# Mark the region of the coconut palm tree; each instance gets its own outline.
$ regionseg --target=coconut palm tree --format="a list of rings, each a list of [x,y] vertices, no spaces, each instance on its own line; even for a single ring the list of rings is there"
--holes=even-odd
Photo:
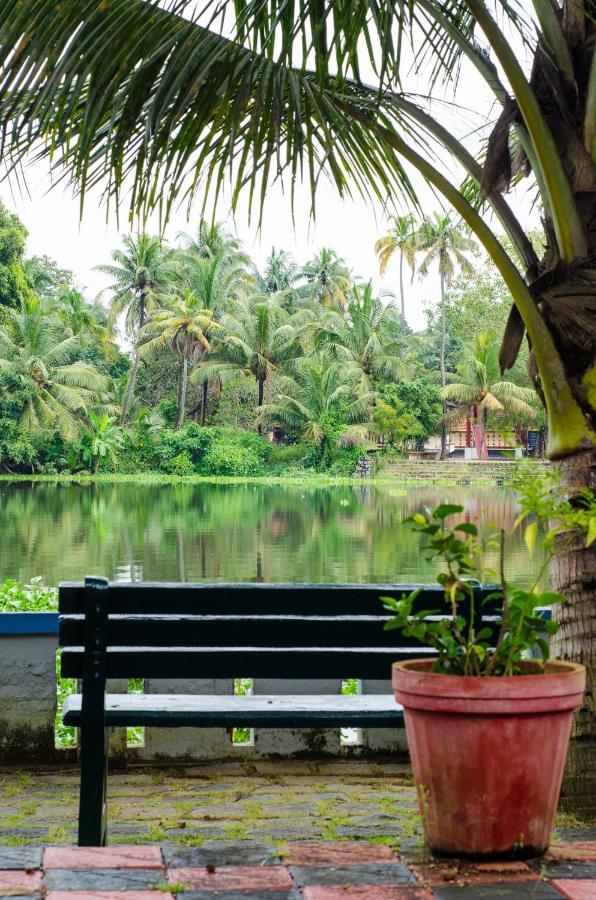
[[[351,423],[363,422],[368,417],[368,405],[356,395],[355,384],[346,382],[337,367],[332,366],[329,357],[323,352],[299,359],[292,369],[292,377],[279,379],[276,383],[276,392],[272,401],[261,407],[261,418],[271,423],[276,423],[292,433],[319,444],[325,439],[325,418],[334,407],[343,402],[346,416]]]
[[[214,257],[237,254],[237,260],[243,259],[248,266],[250,259],[242,250],[240,241],[228,229],[224,222],[210,222],[201,216],[195,234],[189,234],[183,231],[178,235],[178,239],[182,244],[183,250],[195,257]]]
[[[457,372],[452,381],[442,388],[440,392],[443,399],[456,404],[457,411],[461,411],[462,407],[475,410],[473,417],[477,417],[477,411],[481,411],[484,430],[487,431],[489,414],[493,413],[503,416],[507,415],[526,421],[536,418],[536,393],[532,388],[521,386],[510,380],[505,380],[501,377],[498,359],[499,350],[494,336],[481,331],[476,337],[472,346],[464,348],[463,357],[457,368]]]
[[[301,354],[300,339],[305,327],[304,320],[299,313],[291,315],[270,295],[253,294],[241,299],[236,305],[233,311],[223,316],[220,322],[221,328],[210,357],[199,361],[191,376],[191,382],[200,383],[217,376],[224,382],[243,375],[254,378],[258,389],[257,410],[263,406],[265,385],[271,383],[274,376],[281,373],[284,367],[294,362]]]
[[[144,326],[147,316],[157,306],[160,297],[166,290],[169,260],[161,239],[141,232],[136,238],[129,234],[123,237],[123,249],[118,249],[112,252],[113,263],[96,266],[97,270],[109,276],[114,281],[106,290],[111,294],[110,309],[110,321],[115,322],[121,315],[125,315],[125,334],[135,342],[140,329]],[[135,349],[132,368],[124,396],[119,423],[121,426],[128,417],[133,398],[140,358],[138,353]]]
[[[416,251],[423,254],[423,258],[418,267],[420,277],[426,277],[432,268],[437,267],[440,279],[441,321],[440,365],[441,386],[445,388],[446,380],[445,354],[446,350],[446,291],[458,271],[465,275],[472,275],[473,265],[465,254],[476,252],[477,244],[466,234],[466,230],[461,222],[454,222],[449,214],[443,215],[435,212],[432,217],[425,216],[416,234]],[[443,421],[441,432],[441,460],[446,457],[446,440],[447,434],[445,421]]]
[[[231,309],[237,300],[249,290],[252,278],[249,272],[250,258],[241,250],[238,242],[229,236],[220,225],[215,232],[212,228],[205,232],[204,220],[201,220],[197,241],[188,240],[182,252],[175,255],[171,276],[171,280],[182,291],[188,291],[197,297],[201,309],[212,312],[212,321],[218,320]],[[209,379],[205,377],[200,384],[202,393],[200,421],[203,426],[206,420],[208,397]],[[203,355],[211,351],[209,346],[197,345],[196,352]]]
[[[342,308],[346,305],[348,292],[351,285],[349,270],[344,260],[337,255],[336,251],[330,248],[323,247],[312,259],[303,266],[301,274],[305,277],[311,288],[312,295],[320,305],[329,308]]]
[[[4,126],[0,135],[0,156],[17,166],[33,148],[82,189],[103,182],[108,198],[120,199],[126,185],[132,214],[160,210],[165,217],[183,195],[191,197],[207,179],[215,198],[231,181],[232,208],[237,209],[243,193],[262,210],[270,183],[288,173],[290,202],[299,192],[303,172],[313,202],[326,176],[342,195],[355,191],[384,205],[404,198],[417,204],[415,170],[461,217],[491,257],[514,299],[499,358],[504,372],[513,366],[526,333],[531,347],[530,369],[549,416],[549,452],[571,497],[581,488],[593,489],[596,464],[596,297],[594,189],[596,185],[596,67],[593,63],[595,24],[591,4],[568,0],[520,4],[496,0],[493,7],[482,0],[302,4],[298,9],[292,0],[239,4],[221,0],[216,17],[183,16],[195,1],[119,0],[109,4],[86,0],[7,0],[0,5],[0,103]],[[589,685],[571,746],[567,792],[581,808],[596,804],[596,589],[596,545],[578,537],[560,545],[552,569],[554,588],[567,595],[565,610],[553,610],[562,623],[552,649],[589,666]],[[456,90],[463,60],[468,89],[489,90],[495,101],[478,120],[483,130],[492,127],[482,160],[476,159],[478,130],[433,116],[449,91]],[[505,196],[512,179],[526,176],[543,212],[545,248],[540,258]],[[426,99],[404,93],[405,76],[412,59],[424,80]],[[497,229],[505,229],[512,250],[500,242]],[[371,84],[363,83],[361,72],[370,73]]]
[[[139,355],[150,353],[164,346],[168,346],[180,359],[181,366],[179,398],[176,431],[182,427],[185,414],[189,364],[210,350],[208,335],[220,327],[213,320],[213,310],[203,307],[201,299],[187,288],[180,295],[169,298],[162,308],[153,312],[141,330],[138,345]]]
[[[101,405],[108,381],[93,366],[80,361],[82,346],[81,337],[67,330],[59,319],[47,312],[40,298],[33,296],[22,302],[20,310],[8,309],[0,321],[0,370],[17,380],[28,398],[21,413],[21,425],[31,433],[50,427],[68,440],[76,438],[80,429],[81,421],[89,408]]]
[[[406,350],[400,336],[401,316],[393,302],[384,303],[374,294],[372,282],[363,285],[356,285],[351,289],[347,305],[346,314],[330,311],[315,328],[315,342],[317,347],[327,349],[334,363],[348,382],[355,383],[358,396],[372,406],[377,393],[378,381],[396,382],[407,374]]]
[[[417,245],[417,230],[412,214],[398,215],[393,217],[393,226],[387,234],[376,241],[374,249],[379,259],[380,274],[384,274],[391,259],[395,253],[399,253],[399,273],[401,312],[402,317],[405,321],[405,298],[403,272],[404,261],[410,267],[413,276],[414,270]]]
[[[267,259],[263,275],[261,276],[264,289],[267,293],[277,293],[281,291],[287,291],[293,288],[300,275],[300,270],[294,261],[291,254],[287,251],[283,250],[277,250],[273,246],[271,252]]]

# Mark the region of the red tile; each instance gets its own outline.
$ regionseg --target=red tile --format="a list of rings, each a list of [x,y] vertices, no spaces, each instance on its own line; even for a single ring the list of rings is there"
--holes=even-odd
[[[312,886],[304,888],[304,900],[349,900],[349,898],[361,898],[361,900],[432,900],[433,896],[432,892],[418,885],[349,885],[351,886],[337,887]]]
[[[101,868],[128,868],[132,869],[143,868],[163,868],[161,849],[157,846],[138,846],[114,845],[106,847],[47,847],[44,854],[44,868],[84,869]]]
[[[524,874],[525,877],[532,871],[527,864],[521,861],[492,861],[494,862],[476,863],[473,866],[473,870],[479,873],[487,873],[501,875]]]
[[[45,896],[47,900],[170,900],[175,895],[162,891],[136,891],[132,890],[124,891],[74,891],[50,891]]]
[[[0,896],[6,896],[33,893],[41,890],[42,874],[38,871],[1,870],[0,873]]]
[[[557,843],[552,845],[549,849],[548,856],[553,858],[565,860],[573,860],[596,861],[596,841],[586,841],[582,842]]]
[[[457,885],[490,883],[495,881],[504,882],[524,882],[540,880],[538,875],[524,863],[499,863],[469,864],[455,861],[451,864],[445,863],[411,864],[409,867],[418,880],[428,884],[453,884]]]
[[[367,864],[383,862],[399,861],[397,857],[390,847],[383,845],[375,845],[362,842],[313,843],[303,842],[292,842],[284,845],[280,852],[283,860],[286,864],[300,867],[309,866],[328,866]]]
[[[576,879],[560,879],[558,880],[551,880],[551,885],[555,887],[563,896],[569,900],[596,900],[596,880]]]
[[[293,883],[287,870],[282,866],[260,866],[256,867],[227,866],[212,869],[202,868],[172,868],[168,870],[168,885],[174,885],[179,884],[184,885],[187,890],[239,891],[274,890],[287,890],[293,888]]]

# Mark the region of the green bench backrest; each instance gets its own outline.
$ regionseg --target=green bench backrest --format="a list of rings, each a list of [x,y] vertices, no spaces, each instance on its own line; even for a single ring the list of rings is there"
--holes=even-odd
[[[431,649],[395,631],[385,632],[382,625],[390,617],[378,599],[382,596],[400,597],[415,585],[376,585],[225,584],[109,583],[103,579],[89,579],[84,583],[62,583],[59,590],[59,641],[62,651],[62,672],[65,677],[82,677],[84,653],[105,649],[105,677],[220,678],[246,677],[319,678],[328,677],[389,678],[391,661],[431,654]],[[446,611],[442,588],[438,585],[425,585],[417,601],[417,609]],[[495,589],[495,585],[476,588],[477,610],[493,618],[500,610],[483,602]]]

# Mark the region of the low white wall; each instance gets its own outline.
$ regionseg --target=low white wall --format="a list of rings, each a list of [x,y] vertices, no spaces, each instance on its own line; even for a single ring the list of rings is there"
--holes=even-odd
[[[56,614],[0,614],[0,763],[48,762],[75,756],[73,752],[55,748],[56,685],[55,662],[58,645]],[[339,729],[254,729],[251,745],[239,745],[232,743],[232,729],[146,728],[144,746],[127,747],[125,728],[111,730],[111,756],[122,762],[127,758],[151,761],[168,761],[214,759],[246,759],[301,756],[356,756],[371,753],[393,752],[406,749],[404,729],[367,729],[358,732],[359,744],[341,745]],[[333,680],[256,679],[252,688],[254,694],[340,694],[341,681]],[[147,679],[143,688],[149,693],[233,694],[233,680],[165,680]],[[360,688],[363,693],[391,693],[391,683],[387,682],[362,682]],[[108,682],[108,691],[126,692],[126,681]]]

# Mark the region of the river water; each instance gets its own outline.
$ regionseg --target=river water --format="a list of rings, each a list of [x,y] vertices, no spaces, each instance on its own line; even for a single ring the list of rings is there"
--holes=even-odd
[[[505,530],[508,536],[507,577],[523,585],[530,584],[541,563],[539,552],[530,560],[521,534],[512,530],[519,509],[514,492],[494,487],[371,485],[326,486],[239,484],[121,484],[1,483],[0,488],[0,579],[41,577],[48,586],[94,574],[121,580],[315,582],[421,582],[435,580],[436,565],[425,560],[420,538],[401,523],[410,514],[444,501],[463,505],[465,519]],[[486,552],[485,566],[497,566],[495,550]]]

